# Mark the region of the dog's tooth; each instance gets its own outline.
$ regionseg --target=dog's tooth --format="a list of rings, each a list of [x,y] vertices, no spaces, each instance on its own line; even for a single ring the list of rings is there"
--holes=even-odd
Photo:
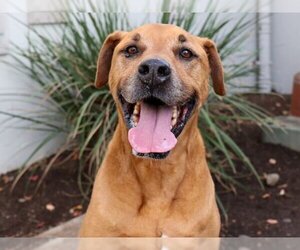
[[[137,115],[133,114],[132,117],[133,122],[135,123],[139,120],[138,119]]]
[[[178,115],[177,108],[176,106],[173,106],[172,118],[177,118]]]
[[[140,103],[137,103],[134,108],[133,114],[138,115],[139,115],[140,111]]]
[[[177,118],[175,118],[171,120],[171,125],[174,126],[175,126],[175,125],[177,122]]]

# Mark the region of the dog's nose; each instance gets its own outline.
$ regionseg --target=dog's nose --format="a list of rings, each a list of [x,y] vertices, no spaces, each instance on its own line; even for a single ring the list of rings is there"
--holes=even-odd
[[[170,79],[171,73],[171,69],[168,63],[165,61],[161,59],[150,59],[141,63],[138,69],[139,78],[140,78],[143,83],[148,84],[154,84],[152,85],[163,83]]]

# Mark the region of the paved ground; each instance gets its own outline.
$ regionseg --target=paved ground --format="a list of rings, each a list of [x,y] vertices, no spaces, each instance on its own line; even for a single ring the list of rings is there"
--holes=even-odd
[[[264,142],[282,145],[296,151],[300,152],[300,119],[299,117],[287,116],[278,116],[277,119],[278,124],[271,125],[273,131],[264,131],[264,135],[263,138]]]
[[[57,237],[70,238],[77,237],[78,235],[79,230],[83,217],[84,216],[80,216],[67,222],[63,224],[53,228],[37,236],[39,238],[50,238]]]
[[[83,249],[106,250],[135,249],[133,250],[157,250],[166,249],[170,250],[187,249],[191,250],[202,249],[222,249],[226,250],[232,249],[243,250],[260,249],[285,250],[298,249],[300,243],[299,238],[252,238],[245,236],[237,238],[224,238],[220,239],[216,238],[142,238],[101,238],[81,240],[80,244],[84,243]],[[79,244],[79,239],[75,237],[78,235],[79,228],[82,221],[83,217],[81,216],[47,231],[34,238],[0,238],[0,242],[1,250],[54,250],[52,249],[58,250],[77,249]],[[88,248],[84,247],[88,244]]]
[[[78,241],[79,240],[75,238],[78,236],[79,229],[83,218],[83,216],[81,216],[62,224],[47,231],[35,237],[31,238],[0,238],[0,249],[3,250],[60,250],[77,249]]]
[[[80,216],[67,222],[63,224],[53,228],[37,236],[37,238],[47,239],[48,237],[48,240],[44,243],[33,249],[36,250],[52,250],[54,249],[56,250],[77,249],[78,239],[69,239],[78,237],[78,234],[79,230],[83,217],[84,216]]]

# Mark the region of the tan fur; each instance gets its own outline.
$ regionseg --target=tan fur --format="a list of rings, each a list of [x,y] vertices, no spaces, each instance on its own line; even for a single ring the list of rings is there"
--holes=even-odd
[[[91,200],[79,235],[83,237],[120,236],[132,236],[159,237],[163,234],[172,237],[192,236],[215,237],[219,235],[220,227],[220,218],[215,199],[214,185],[206,161],[204,143],[197,127],[198,117],[198,110],[207,97],[208,93],[210,72],[214,83],[214,89],[219,94],[225,94],[222,65],[214,43],[206,38],[198,38],[175,26],[154,24],[155,25],[146,25],[130,32],[116,32],[108,37],[101,50],[99,55],[96,85],[100,88],[109,78],[109,87],[117,105],[119,120],[117,127],[95,181]],[[188,96],[195,92],[198,98],[197,110],[190,119],[178,139],[178,143],[165,160],[144,159],[138,158],[132,155],[132,150],[127,138],[128,129],[126,127],[117,94],[117,90],[121,87],[128,95],[133,87],[132,77],[141,61],[153,57],[162,58],[169,62],[176,72],[183,96]],[[182,33],[187,39],[187,44],[200,56],[193,63],[181,63],[174,55],[178,41],[178,37]],[[142,56],[129,62],[121,55],[122,49],[131,42],[134,36],[140,36],[139,46],[144,48]]]

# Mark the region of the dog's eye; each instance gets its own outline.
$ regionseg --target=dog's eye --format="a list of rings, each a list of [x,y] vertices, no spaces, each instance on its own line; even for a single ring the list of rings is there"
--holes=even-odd
[[[139,51],[137,47],[135,46],[130,46],[126,48],[125,53],[127,57],[133,56],[134,55],[138,53],[139,53]]]
[[[186,49],[182,49],[180,52],[180,56],[184,59],[189,59],[193,57],[193,54],[190,50]]]

